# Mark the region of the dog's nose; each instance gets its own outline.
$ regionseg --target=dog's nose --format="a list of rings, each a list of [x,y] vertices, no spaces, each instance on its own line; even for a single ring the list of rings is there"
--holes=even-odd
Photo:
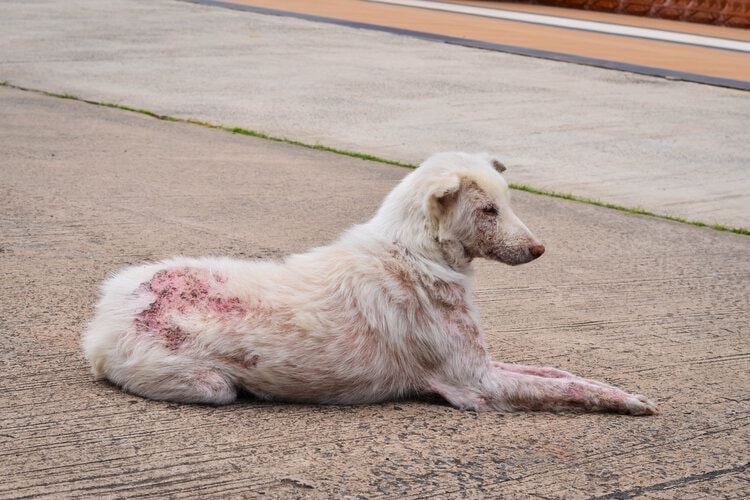
[[[544,252],[545,251],[545,247],[541,244],[535,244],[530,247],[529,250],[531,254],[534,258],[537,258],[541,256]]]

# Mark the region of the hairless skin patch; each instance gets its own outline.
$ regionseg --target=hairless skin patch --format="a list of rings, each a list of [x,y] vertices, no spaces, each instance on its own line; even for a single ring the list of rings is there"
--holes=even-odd
[[[136,332],[160,339],[166,347],[173,351],[179,349],[189,335],[175,324],[174,317],[193,315],[207,316],[242,315],[246,313],[245,307],[237,297],[226,297],[222,294],[226,280],[223,276],[198,269],[183,268],[160,270],[149,281],[142,283],[137,293],[151,295],[152,301],[148,307],[135,317]]]

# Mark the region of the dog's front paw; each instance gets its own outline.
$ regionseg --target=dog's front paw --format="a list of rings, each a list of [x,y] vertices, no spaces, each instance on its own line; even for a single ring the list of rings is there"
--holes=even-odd
[[[639,416],[659,414],[659,409],[657,405],[644,396],[635,394],[628,394],[625,400],[625,408],[627,414]]]

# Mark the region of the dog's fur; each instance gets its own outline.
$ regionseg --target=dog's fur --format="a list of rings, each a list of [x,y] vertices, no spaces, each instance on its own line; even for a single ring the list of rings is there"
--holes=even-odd
[[[472,259],[482,257],[513,265],[529,262],[544,253],[544,247],[512,212],[502,164],[488,154],[441,153],[430,158],[395,187],[371,221],[351,228],[334,244],[287,258],[284,262],[248,262],[223,258],[176,258],[155,264],[129,268],[105,282],[96,314],[83,336],[83,348],[97,378],[106,378],[130,392],[158,400],[219,404],[233,402],[239,388],[261,398],[283,401],[351,404],[383,401],[423,393],[438,393],[457,408],[477,410],[556,409],[571,407],[635,414],[653,414],[657,407],[645,398],[559,370],[498,363],[489,358],[472,296],[470,279]]]

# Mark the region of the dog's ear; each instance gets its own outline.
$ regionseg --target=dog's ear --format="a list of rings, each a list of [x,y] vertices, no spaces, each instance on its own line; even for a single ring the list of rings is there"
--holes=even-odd
[[[456,175],[448,175],[448,176],[436,178],[430,183],[427,198],[425,201],[425,209],[431,218],[438,218],[450,205],[454,203],[457,197],[461,182],[461,178]]]
[[[500,173],[506,172],[506,168],[498,159],[494,158],[492,160],[492,165],[495,169],[497,171]]]
[[[502,173],[506,171],[506,167],[497,157],[492,154],[484,152],[486,153],[480,153],[479,157],[484,157],[485,160],[492,165],[492,166],[497,172]]]

